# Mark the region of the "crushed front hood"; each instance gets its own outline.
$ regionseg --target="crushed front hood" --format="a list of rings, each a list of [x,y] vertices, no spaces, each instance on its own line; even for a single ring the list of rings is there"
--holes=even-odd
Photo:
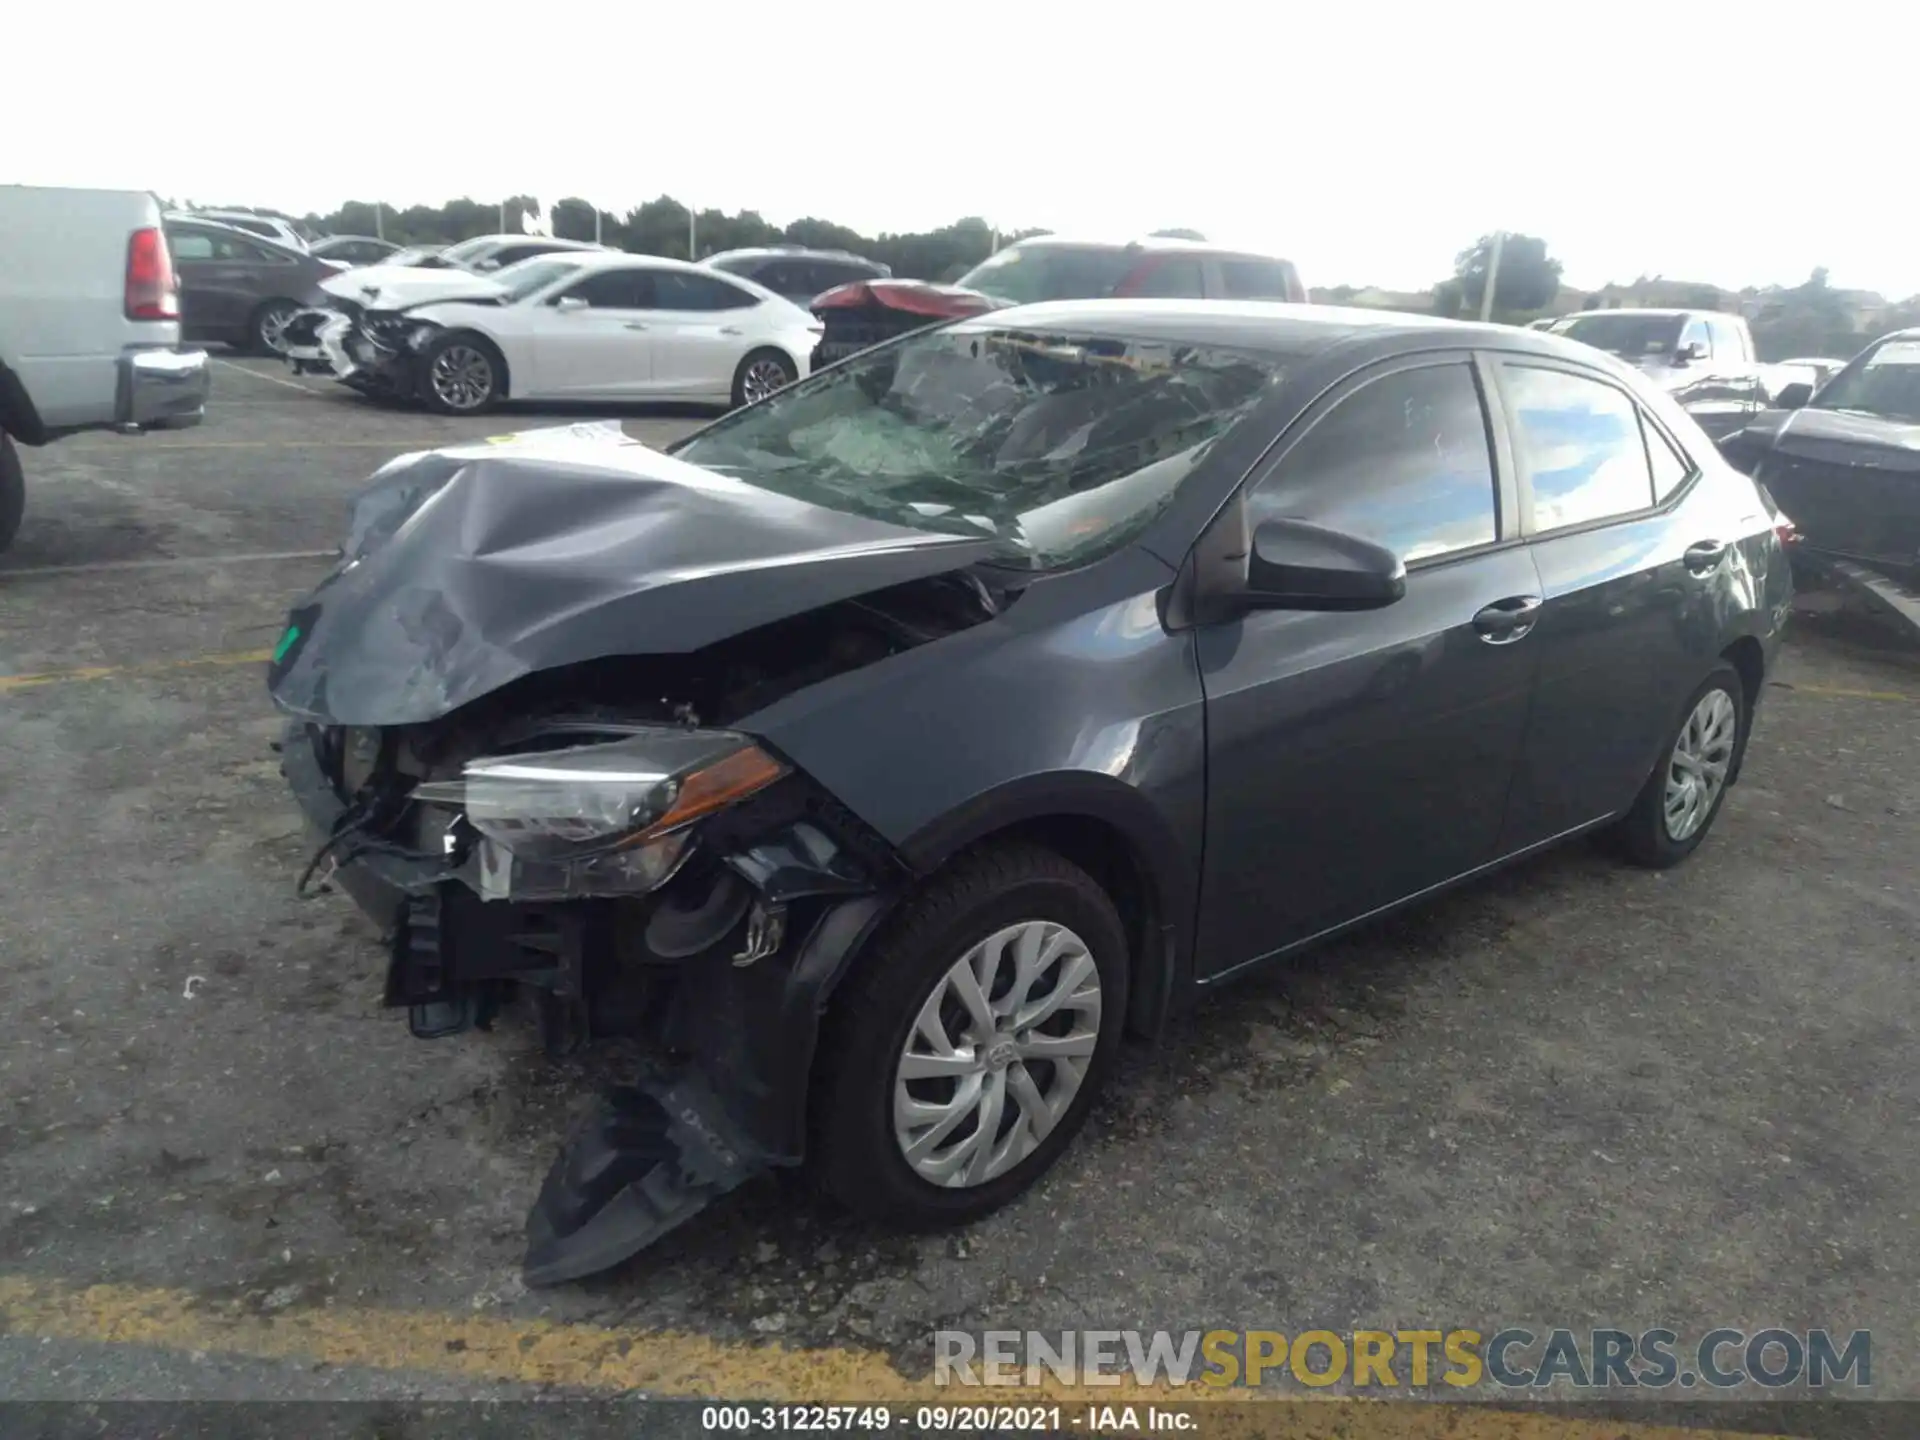
[[[457,268],[435,269],[410,267],[375,266],[346,271],[320,283],[320,291],[370,309],[397,310],[416,305],[441,301],[497,298],[504,293],[498,282]]]
[[[934,534],[786,498],[682,462],[639,443],[611,422],[581,424],[402,457],[385,467],[356,501],[342,565],[293,610],[268,678],[274,703],[293,716],[338,725],[389,726],[431,721],[530,673],[606,657],[689,652],[767,623],[863,593],[965,567],[1005,549],[1001,541]]]

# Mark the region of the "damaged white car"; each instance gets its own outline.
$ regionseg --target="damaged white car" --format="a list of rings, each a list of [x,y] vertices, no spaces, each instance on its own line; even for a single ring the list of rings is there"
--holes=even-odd
[[[503,399],[593,401],[674,400],[735,406],[752,403],[805,375],[822,326],[810,313],[751,281],[662,257],[587,250],[530,258],[487,277],[459,269],[374,268],[346,274],[321,285],[331,304],[300,313],[287,327],[287,356],[297,372],[328,373],[364,393],[411,400],[442,414],[482,413]]]

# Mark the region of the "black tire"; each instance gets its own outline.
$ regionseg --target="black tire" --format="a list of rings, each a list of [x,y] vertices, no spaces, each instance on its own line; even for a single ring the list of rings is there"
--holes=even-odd
[[[836,995],[824,1020],[810,1104],[812,1122],[808,1166],[816,1185],[866,1218],[917,1228],[963,1224],[1003,1205],[1033,1184],[1059,1157],[1080,1127],[1114,1062],[1123,1028],[1129,978],[1128,942],[1111,899],[1089,875],[1049,849],[1021,843],[974,852],[934,879],[891,920]],[[896,1139],[892,1117],[897,1067],[921,1009],[955,962],[996,931],[1029,919],[1064,925],[1084,942],[1100,980],[1100,1019],[1093,1055],[1065,1112],[1027,1157],[990,1181],[965,1187],[941,1187],[913,1172]],[[965,1139],[970,1125],[962,1125],[951,1138]],[[1049,1066],[1047,1088],[1058,1082]]]
[[[504,395],[506,376],[504,359],[493,345],[482,337],[466,332],[455,332],[437,337],[419,356],[415,395],[426,409],[441,415],[477,415],[491,410]],[[456,350],[474,358],[474,363],[485,362],[484,391],[478,401],[469,405],[455,404],[441,395],[434,382],[435,368],[443,358]]]
[[[1660,758],[1631,809],[1609,829],[1608,836],[1614,849],[1631,864],[1661,870],[1678,864],[1699,847],[1713,825],[1731,787],[1731,778],[1721,784],[1702,821],[1682,839],[1674,839],[1665,811],[1667,785],[1677,746],[1697,709],[1712,691],[1724,692],[1733,705],[1735,736],[1725,762],[1727,776],[1737,775],[1747,739],[1749,718],[1744,684],[1733,665],[1721,661],[1690,694],[1668,736]]]
[[[302,308],[296,302],[285,299],[273,299],[259,306],[249,321],[248,336],[246,348],[249,353],[266,356],[277,356],[283,353],[269,341],[270,326],[277,320],[282,325]]]
[[[24,473],[17,449],[10,437],[0,432],[0,551],[5,551],[16,537],[24,512],[25,490]]]
[[[797,368],[790,357],[775,349],[763,348],[749,353],[737,368],[732,387],[732,406],[737,409],[772,392],[758,387],[770,381],[772,371],[777,368],[780,378],[773,390],[794,382],[798,374]]]

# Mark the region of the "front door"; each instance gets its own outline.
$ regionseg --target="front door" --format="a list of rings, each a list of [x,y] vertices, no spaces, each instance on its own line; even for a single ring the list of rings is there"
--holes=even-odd
[[[637,399],[651,393],[656,337],[652,322],[652,271],[642,266],[595,270],[531,310],[533,371],[530,383],[515,386],[522,398],[563,399]]]
[[[1537,656],[1527,621],[1540,584],[1496,472],[1477,366],[1465,354],[1401,362],[1348,383],[1274,464],[1248,481],[1248,521],[1298,516],[1394,547],[1409,567],[1406,595],[1393,605],[1360,613],[1258,612],[1196,633],[1207,707],[1208,799],[1198,963],[1201,976],[1216,976],[1493,861],[1523,733]]]

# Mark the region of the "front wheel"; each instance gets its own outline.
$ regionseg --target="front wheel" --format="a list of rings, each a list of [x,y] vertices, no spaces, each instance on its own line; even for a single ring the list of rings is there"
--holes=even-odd
[[[1731,664],[1720,663],[1693,692],[1660,763],[1649,778],[1631,809],[1613,826],[1613,839],[1626,860],[1648,868],[1668,868],[1685,859],[1701,844],[1720,811],[1730,779],[1737,769],[1747,732],[1745,687]]]
[[[797,368],[788,356],[772,350],[759,350],[748,355],[737,369],[732,390],[732,403],[735,408],[755,403],[792,383],[797,377]]]
[[[1125,930],[1109,897],[1090,876],[1051,850],[1020,844],[966,858],[911,901],[858,966],[829,1011],[821,1042],[822,1068],[814,1086],[812,1168],[823,1189],[860,1214],[911,1226],[958,1224],[986,1214],[1027,1189],[1055,1162],[1082,1124],[1117,1052],[1129,988]]]
[[[500,360],[490,346],[470,335],[457,334],[438,337],[421,355],[417,393],[427,408],[441,414],[479,414],[492,407],[501,394],[503,377]]]
[[[17,449],[7,435],[0,433],[0,551],[6,550],[15,538],[23,517],[25,493],[24,473]]]
[[[268,302],[256,311],[250,327],[250,348],[254,354],[284,356],[288,347],[286,332],[293,319],[300,312],[300,307],[290,300],[279,299]]]

